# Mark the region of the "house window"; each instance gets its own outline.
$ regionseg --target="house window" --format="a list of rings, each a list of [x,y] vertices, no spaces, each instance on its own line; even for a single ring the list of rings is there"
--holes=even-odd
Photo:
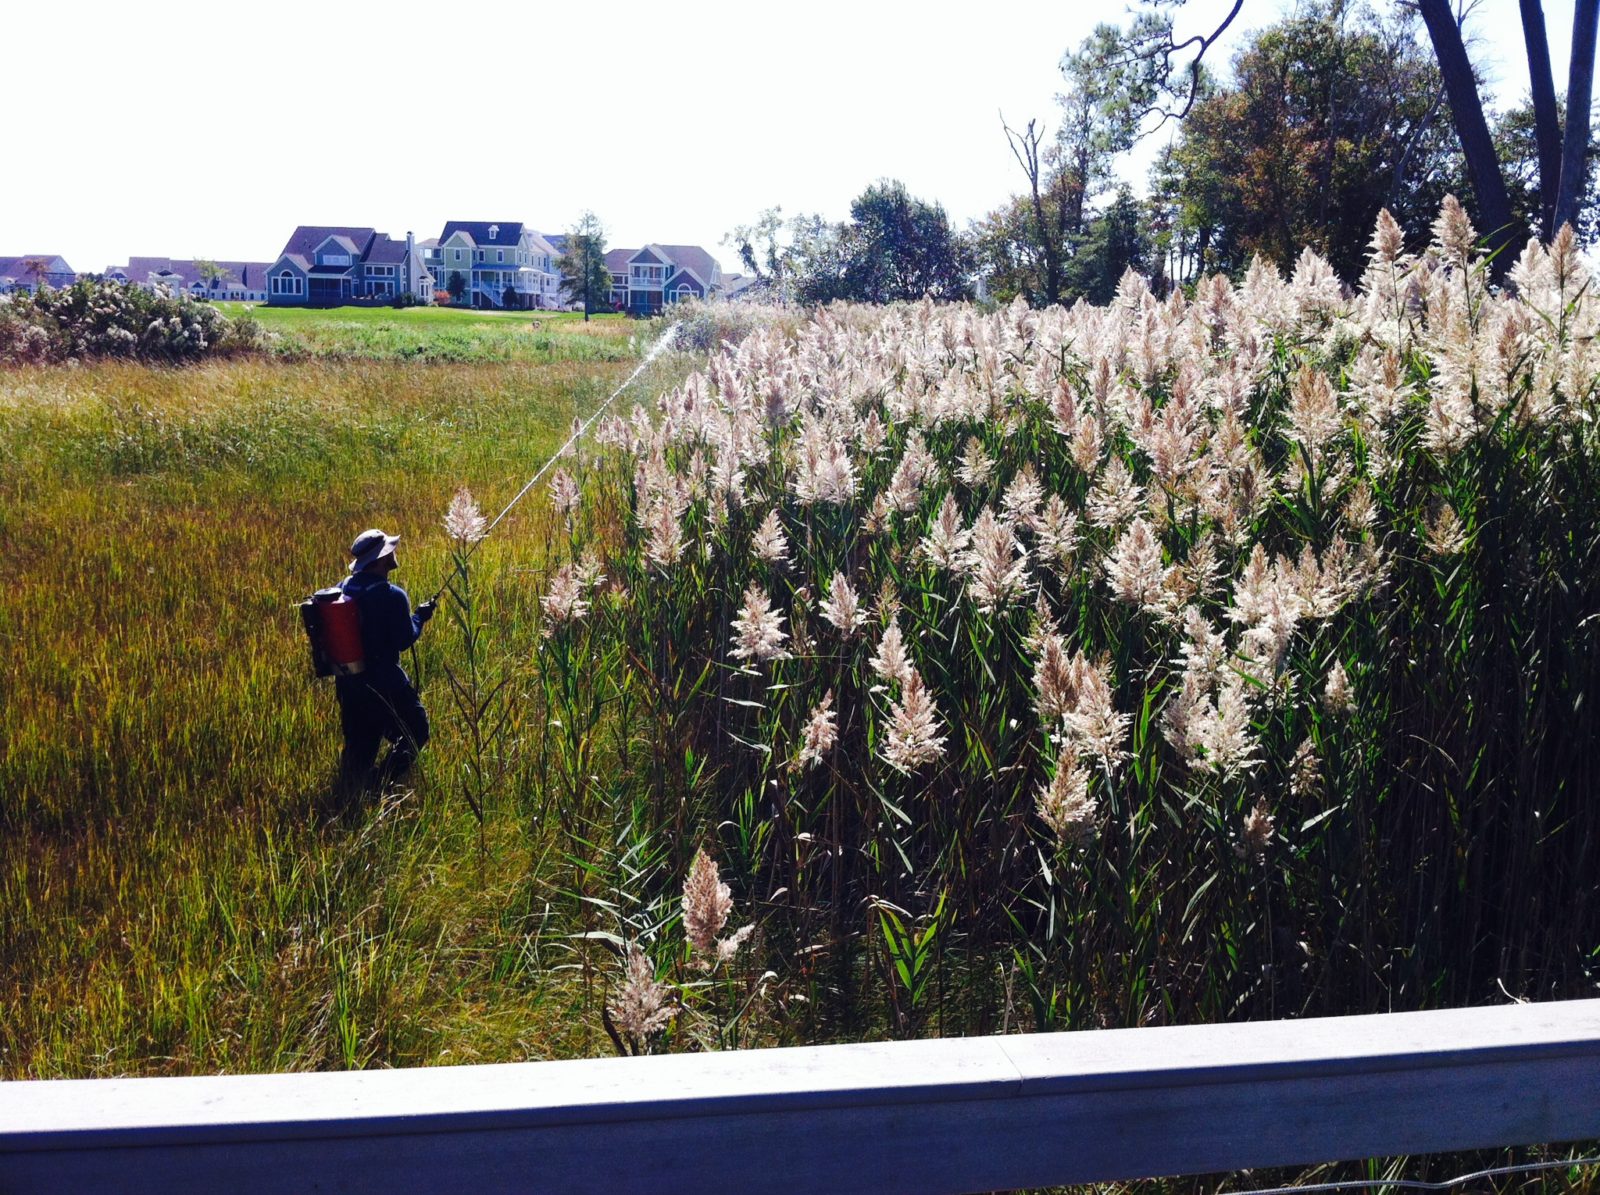
[[[485,250],[477,250],[475,253],[475,260],[479,262],[485,262]]]
[[[681,284],[676,291],[676,300],[680,302],[694,297],[695,293],[691,287],[687,284]]]
[[[497,262],[503,263],[505,259],[504,256],[504,249],[500,250],[497,250]]]

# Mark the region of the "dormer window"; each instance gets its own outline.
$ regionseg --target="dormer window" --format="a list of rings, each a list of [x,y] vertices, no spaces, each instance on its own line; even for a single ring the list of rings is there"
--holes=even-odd
[[[500,226],[497,224],[491,224],[488,230],[491,241],[498,238]]]

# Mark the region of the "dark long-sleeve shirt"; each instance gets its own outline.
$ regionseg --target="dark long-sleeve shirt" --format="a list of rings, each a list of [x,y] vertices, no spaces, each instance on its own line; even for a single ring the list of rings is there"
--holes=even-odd
[[[406,679],[398,661],[401,653],[417,641],[425,620],[412,613],[408,596],[404,590],[375,573],[363,571],[350,575],[339,586],[357,604],[360,616],[366,675],[370,682],[379,684],[396,679]]]

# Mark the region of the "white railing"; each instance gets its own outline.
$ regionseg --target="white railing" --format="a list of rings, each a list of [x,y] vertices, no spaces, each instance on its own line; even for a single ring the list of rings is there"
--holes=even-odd
[[[1600,1000],[1281,1022],[850,1045],[640,1058],[267,1076],[0,1082],[0,1191],[218,1191],[643,1192],[968,1192],[1600,1138]]]

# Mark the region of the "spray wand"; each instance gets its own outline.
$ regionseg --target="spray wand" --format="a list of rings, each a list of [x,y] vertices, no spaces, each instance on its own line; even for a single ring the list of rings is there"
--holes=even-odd
[[[595,410],[580,426],[576,428],[561,447],[531,477],[487,526],[479,537],[467,547],[463,560],[467,559],[520,501],[571,448],[583,437],[597,420],[628,387],[674,340],[679,326],[675,323],[669,326],[660,338],[654,343],[636,368]],[[436,603],[449,587],[448,581],[428,599],[428,603]]]

